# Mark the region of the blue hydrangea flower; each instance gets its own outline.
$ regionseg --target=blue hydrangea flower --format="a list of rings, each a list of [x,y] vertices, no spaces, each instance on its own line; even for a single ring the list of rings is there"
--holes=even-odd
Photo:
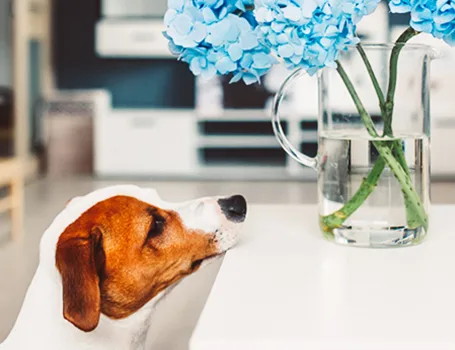
[[[253,17],[249,15],[241,16],[232,14],[252,5],[252,0],[170,0],[168,10],[165,15],[165,24],[167,28],[164,34],[169,40],[170,51],[179,56],[181,60],[188,63],[192,72],[196,75],[206,78],[211,78],[217,75],[232,75],[235,82],[241,79],[248,84],[256,82],[277,62],[271,55],[270,49],[261,42],[256,28],[257,23]]]
[[[213,9],[218,9],[225,8],[228,12],[232,12],[234,8],[242,11],[246,11],[246,8],[254,5],[254,0],[194,0],[194,4],[199,8],[207,7]]]
[[[411,25],[416,31],[429,33],[430,34],[437,38],[442,39],[450,45],[455,47],[455,2],[451,0],[391,0],[389,4],[391,11],[394,12],[404,13],[409,12],[411,13]]]
[[[186,3],[182,0],[169,0],[170,9],[165,13],[164,21],[167,26],[167,34],[169,38],[172,38],[173,45],[189,48],[195,48],[204,40],[207,35],[207,26],[204,22],[204,18],[203,13],[194,7],[192,3]]]
[[[390,0],[389,5],[389,7],[392,13],[408,13],[411,11],[412,7],[411,2],[413,0]]]
[[[247,9],[248,8],[254,6],[254,0],[230,0],[231,3],[238,9],[242,11],[246,11]]]
[[[169,40],[170,50],[188,64],[194,74],[210,78],[216,75],[232,75],[232,82],[242,80],[249,84],[256,82],[277,62],[272,53],[283,60],[288,68],[303,67],[310,75],[325,67],[336,67],[335,62],[340,51],[357,44],[359,40],[355,35],[356,25],[362,18],[375,10],[380,0],[169,0],[169,8],[165,16],[166,36]]]
[[[351,17],[354,24],[358,24],[362,18],[374,12],[381,0],[345,0],[341,1],[339,5],[343,14]]]
[[[289,69],[300,67],[306,70],[310,75],[325,67],[336,67],[336,62],[339,52],[357,44],[360,40],[355,36],[356,25],[362,17],[374,11],[380,0],[307,0],[303,1],[295,0],[256,0],[255,16],[264,39],[278,57],[282,58]]]

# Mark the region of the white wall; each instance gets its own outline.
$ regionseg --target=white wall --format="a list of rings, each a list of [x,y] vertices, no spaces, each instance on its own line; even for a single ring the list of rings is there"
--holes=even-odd
[[[8,86],[12,84],[12,71],[11,60],[12,38],[11,24],[10,7],[10,0],[0,0],[0,86]]]

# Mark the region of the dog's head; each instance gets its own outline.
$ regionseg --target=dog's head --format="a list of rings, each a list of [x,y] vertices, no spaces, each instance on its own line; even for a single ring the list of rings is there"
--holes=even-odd
[[[118,194],[104,194],[100,200],[78,198],[68,204],[67,210],[78,210],[82,213],[62,231],[58,238],[55,253],[55,263],[62,280],[63,294],[63,312],[65,319],[83,331],[92,331],[97,327],[101,313],[112,319],[122,319],[134,314],[161,292],[188,275],[196,271],[204,261],[222,254],[237,242],[238,230],[246,215],[246,201],[242,196],[206,198],[179,204],[164,203],[154,191],[135,188],[134,191],[128,191]]]

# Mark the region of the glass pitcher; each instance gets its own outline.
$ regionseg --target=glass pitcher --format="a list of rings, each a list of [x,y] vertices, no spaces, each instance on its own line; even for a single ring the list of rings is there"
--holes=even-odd
[[[325,68],[315,77],[310,77],[302,70],[295,71],[285,82],[277,94],[273,109],[273,125],[275,134],[281,146],[296,161],[318,172],[319,220],[321,231],[327,239],[341,244],[368,247],[393,247],[413,245],[421,242],[428,232],[428,213],[430,201],[430,63],[436,53],[430,46],[413,44],[369,45],[364,44],[342,53],[339,58],[337,68]],[[290,89],[296,88],[299,79],[318,79],[319,99],[318,132],[318,155],[314,158],[301,153],[288,141],[280,123],[280,106]],[[299,96],[305,100],[305,91],[298,91]]]

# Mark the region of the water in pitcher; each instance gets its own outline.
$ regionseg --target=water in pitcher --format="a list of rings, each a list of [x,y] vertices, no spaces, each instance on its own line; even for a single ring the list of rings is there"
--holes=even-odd
[[[370,172],[379,156],[372,141],[387,142],[394,140],[400,140],[413,186],[421,200],[424,207],[427,211],[429,199],[424,194],[429,192],[426,187],[430,185],[429,140],[425,135],[398,135],[393,139],[379,139],[375,140],[365,134],[364,130],[348,132],[332,131],[320,135],[319,148],[319,178],[320,213],[322,217],[332,214],[343,207],[356,193],[364,180]],[[400,184],[391,171],[386,165],[373,191],[362,204],[342,225],[331,232],[329,238],[342,243],[367,247],[396,246],[414,243],[426,234],[425,230],[421,227],[409,229],[403,195]]]

